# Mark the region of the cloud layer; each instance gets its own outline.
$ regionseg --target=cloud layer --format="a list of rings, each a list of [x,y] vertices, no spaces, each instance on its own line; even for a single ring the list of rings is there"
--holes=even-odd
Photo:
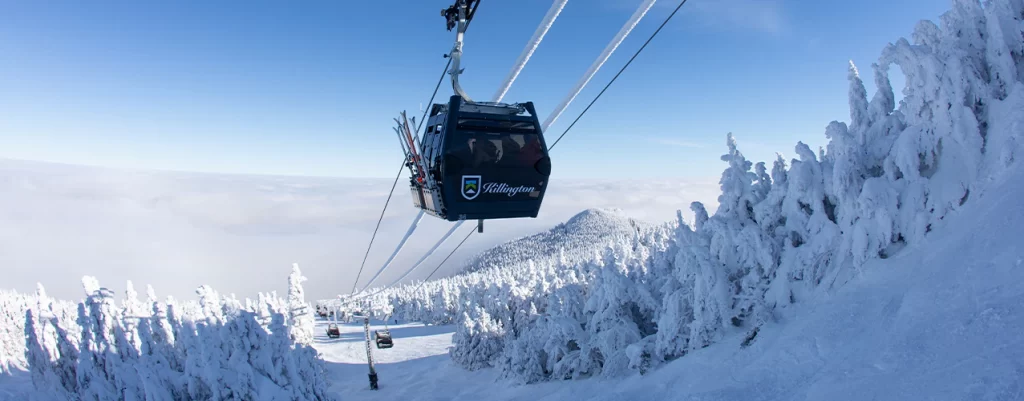
[[[158,294],[191,298],[196,287],[206,283],[223,292],[252,297],[257,291],[284,290],[291,263],[299,263],[309,280],[306,285],[308,295],[320,298],[350,291],[392,181],[387,179],[340,179],[133,171],[43,163],[0,160],[0,271],[5,279],[0,288],[30,291],[41,281],[55,297],[80,298],[82,275],[96,275],[102,284],[120,293],[129,279],[138,286],[152,283]],[[473,254],[513,238],[545,230],[589,207],[618,207],[631,217],[654,222],[672,220],[678,208],[690,217],[688,203],[698,200],[716,205],[717,179],[704,180],[553,180],[539,218],[487,222],[484,234],[474,234],[438,273],[451,273]],[[415,215],[406,187],[399,185],[384,218],[359,283],[365,283],[391,253]],[[390,283],[421,256],[453,224],[427,217],[389,270],[378,281]],[[421,278],[436,266],[472,228],[467,224],[409,279]]]

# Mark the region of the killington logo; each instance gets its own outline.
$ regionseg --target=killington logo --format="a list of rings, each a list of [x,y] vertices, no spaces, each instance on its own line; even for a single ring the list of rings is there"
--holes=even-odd
[[[536,187],[520,186],[514,187],[504,183],[498,183],[490,182],[483,185],[483,192],[488,193],[498,193],[505,194],[510,197],[512,197],[520,193],[530,193],[536,191]]]
[[[473,200],[480,194],[480,189],[481,175],[463,175],[462,180],[461,193],[464,198],[468,200]]]

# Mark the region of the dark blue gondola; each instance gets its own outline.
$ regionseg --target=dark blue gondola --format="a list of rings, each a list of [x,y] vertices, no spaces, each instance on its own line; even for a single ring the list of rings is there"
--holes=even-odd
[[[465,102],[461,96],[453,95],[447,104],[433,104],[421,144],[421,155],[431,179],[421,183],[415,177],[410,181],[414,205],[437,217],[451,221],[537,217],[543,200],[551,170],[551,163],[539,121],[532,102],[517,104],[486,104]]]
[[[429,214],[449,221],[478,220],[481,233],[483,220],[517,218],[536,218],[541,207],[551,171],[551,162],[539,119],[532,102],[516,103],[477,102],[470,99],[459,85],[462,39],[468,22],[475,12],[480,0],[457,0],[453,6],[443,11],[448,27],[458,26],[456,43],[449,55],[452,59],[451,77],[455,93],[447,103],[432,104],[422,138],[403,116],[396,129],[403,147],[412,176],[410,183],[414,205]]]

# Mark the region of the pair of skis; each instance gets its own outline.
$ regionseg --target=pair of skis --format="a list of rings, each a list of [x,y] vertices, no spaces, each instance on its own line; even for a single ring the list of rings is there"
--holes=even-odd
[[[398,136],[404,153],[406,158],[406,164],[410,169],[414,178],[419,185],[428,185],[432,184],[430,178],[426,173],[427,169],[426,162],[421,156],[417,144],[421,142],[418,133],[410,128],[409,120],[405,111],[402,111],[399,118],[394,119],[397,125],[394,130]],[[415,125],[415,116],[412,121]]]

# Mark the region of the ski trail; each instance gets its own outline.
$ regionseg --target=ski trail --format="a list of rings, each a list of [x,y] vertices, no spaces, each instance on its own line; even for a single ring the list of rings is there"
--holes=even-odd
[[[542,21],[535,31],[533,36],[518,58],[509,74],[497,92],[494,97],[494,102],[500,102],[506,94],[541,42],[548,31],[553,25],[558,16],[568,1],[569,0],[555,0]]]
[[[409,229],[393,253],[381,268],[362,289],[361,291],[365,291],[369,286],[373,284],[378,277],[386,270],[403,247],[417,227],[425,212],[421,209],[414,220]]]
[[[621,43],[629,34],[654,4],[657,0],[645,0],[632,16],[621,29],[587,71],[569,94],[554,110],[545,121],[542,126],[542,132],[547,130],[548,127],[555,122],[569,104],[573,101]]]

